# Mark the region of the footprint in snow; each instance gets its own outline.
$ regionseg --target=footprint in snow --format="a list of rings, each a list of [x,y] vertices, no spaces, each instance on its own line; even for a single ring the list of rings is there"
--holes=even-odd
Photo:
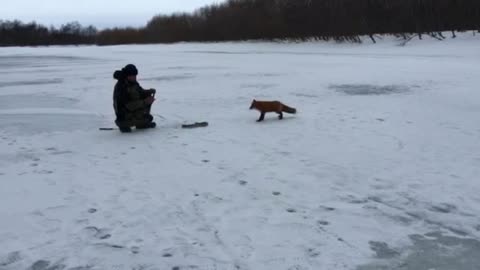
[[[57,264],[51,265],[51,262],[49,261],[43,260],[39,260],[32,264],[28,270],[62,270],[66,268],[66,266],[62,264]]]
[[[16,251],[15,252],[11,252],[6,255],[7,256],[1,257],[0,258],[0,268],[6,266],[13,264],[21,260],[22,260],[22,258],[20,254],[20,252]]]
[[[92,234],[92,236],[98,239],[103,240],[111,238],[112,235],[108,233],[110,231],[107,229],[100,229],[94,226],[89,226],[84,229],[91,234]]]
[[[349,196],[342,197],[341,200],[352,204],[364,204],[368,202],[368,199],[364,198],[359,198],[355,196],[351,195],[347,195]]]
[[[307,252],[308,257],[313,258],[320,256],[320,252],[318,251],[314,248],[309,248],[308,247]]]
[[[28,270],[43,270],[48,269],[46,268],[50,265],[50,261],[40,260],[33,263]]]
[[[125,247],[120,245],[114,244],[102,243],[99,243],[95,244],[95,246],[104,247],[110,248],[118,250],[119,249],[124,249]]]
[[[49,154],[54,155],[58,155],[71,154],[74,152],[70,151],[66,150],[68,151],[54,151]]]
[[[287,269],[290,270],[305,270],[310,269],[301,265],[294,265],[292,266],[291,266]]]
[[[349,203],[354,204],[364,204],[368,202],[368,199],[353,199],[349,201]]]
[[[319,208],[326,211],[333,211],[336,209],[332,207],[320,206]]]
[[[370,249],[376,253],[376,257],[380,259],[389,259],[399,255],[401,254],[397,251],[389,247],[387,243],[383,242],[370,241],[369,243],[370,245]]]
[[[77,266],[79,267],[75,267],[67,269],[68,270],[90,270],[94,267],[92,266]]]
[[[136,246],[134,246],[130,248],[130,251],[134,254],[136,254],[140,253],[140,248]]]
[[[55,171],[47,170],[39,170],[41,171],[36,170],[35,172],[34,170],[34,173],[41,174],[53,174],[54,172]]]
[[[328,221],[320,220],[321,221],[317,221],[317,224],[321,226],[326,226],[330,224]]]
[[[436,205],[431,206],[429,210],[434,212],[447,214],[453,212],[457,210],[457,207],[454,205],[449,204],[445,203],[444,204]]]

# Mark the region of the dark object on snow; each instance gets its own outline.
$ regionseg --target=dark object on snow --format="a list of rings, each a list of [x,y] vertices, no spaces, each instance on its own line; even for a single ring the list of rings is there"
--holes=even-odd
[[[197,123],[189,124],[184,124],[183,123],[182,128],[191,128],[204,127],[208,126],[208,122],[195,122]]]
[[[194,122],[196,123],[188,124],[182,124],[181,128],[189,129],[201,127],[206,127],[208,126],[208,122]],[[102,127],[98,129],[104,131],[113,130],[117,130],[117,128]],[[156,126],[155,123],[151,123],[151,126],[145,127],[146,128],[153,128]],[[131,129],[127,129],[129,130],[120,131],[125,132],[131,132]],[[144,129],[141,127],[137,127],[137,129]]]
[[[113,99],[113,105],[116,117],[115,122],[121,132],[131,132],[131,127],[136,127],[137,129],[154,128],[155,126],[155,122],[153,122],[153,117],[150,113],[151,107],[155,99],[156,90],[152,88],[147,90],[141,87],[134,77],[128,77],[139,74],[137,69],[133,64],[129,64],[120,70],[116,70],[113,75],[117,82],[114,88]]]

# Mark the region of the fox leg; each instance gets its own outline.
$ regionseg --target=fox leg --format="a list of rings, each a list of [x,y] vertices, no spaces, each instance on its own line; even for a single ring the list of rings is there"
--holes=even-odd
[[[280,110],[280,112],[277,112],[279,116],[278,116],[281,121],[283,118],[283,114]]]
[[[258,122],[263,121],[265,116],[265,113],[263,112],[261,112],[260,118],[256,121]]]

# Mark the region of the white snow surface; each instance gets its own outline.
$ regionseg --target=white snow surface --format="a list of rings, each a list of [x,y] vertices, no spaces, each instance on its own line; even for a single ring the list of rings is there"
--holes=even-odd
[[[441,233],[447,236],[474,241],[480,240],[480,123],[480,37],[469,32],[443,41],[428,38],[412,40],[403,47],[395,38],[386,38],[373,45],[367,38],[363,44],[339,44],[331,42],[279,43],[257,42],[227,43],[184,43],[167,45],[91,46],[0,48],[0,182],[0,270],[27,269],[41,270],[134,269],[253,269],[356,269],[383,260],[401,260],[411,255],[412,237]],[[142,87],[158,89],[152,111],[158,128],[123,134],[117,130],[100,132],[99,127],[114,127],[112,96],[114,83],[113,72],[129,63],[136,64],[140,73],[138,79]],[[299,110],[295,115],[285,114],[282,121],[274,114],[267,114],[264,122],[256,123],[259,113],[249,109],[251,99],[280,101]],[[182,129],[181,124],[208,120],[209,127]],[[450,246],[449,252],[461,252]]]

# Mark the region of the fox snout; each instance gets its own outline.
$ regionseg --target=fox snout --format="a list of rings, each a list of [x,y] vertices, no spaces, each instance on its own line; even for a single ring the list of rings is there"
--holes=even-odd
[[[255,101],[256,100],[252,101],[251,106],[248,108],[251,110],[255,108]]]

